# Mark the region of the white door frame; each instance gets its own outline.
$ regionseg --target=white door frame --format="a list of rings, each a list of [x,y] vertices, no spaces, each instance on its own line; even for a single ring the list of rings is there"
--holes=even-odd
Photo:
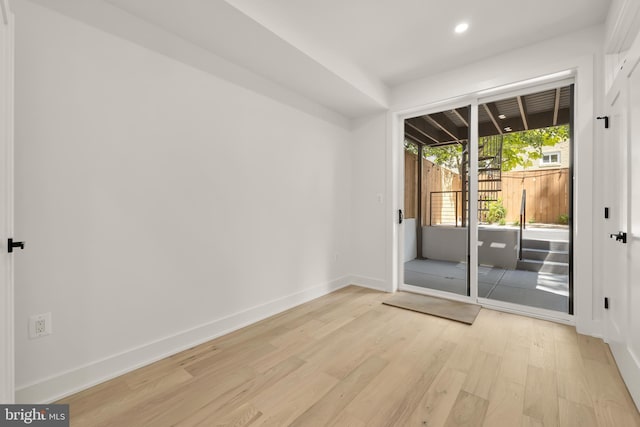
[[[0,133],[0,249],[0,296],[0,403],[13,403],[15,398],[14,314],[14,296],[13,263],[12,256],[7,251],[6,243],[8,238],[13,236],[13,171],[14,93],[14,17],[10,10],[8,0],[0,0]]]

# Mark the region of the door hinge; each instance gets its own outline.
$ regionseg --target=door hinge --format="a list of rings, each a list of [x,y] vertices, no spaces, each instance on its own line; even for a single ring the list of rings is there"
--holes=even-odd
[[[604,120],[604,125],[605,129],[608,129],[609,127],[609,117],[607,116],[599,116],[595,118],[598,120]]]
[[[399,209],[398,214],[399,212],[399,224],[402,224],[404,219],[403,209]]]
[[[604,307],[605,309],[609,309],[609,301],[608,297],[605,297],[604,300]]]

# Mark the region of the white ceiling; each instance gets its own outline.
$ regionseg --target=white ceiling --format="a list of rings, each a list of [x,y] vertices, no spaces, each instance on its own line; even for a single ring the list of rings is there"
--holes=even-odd
[[[608,0],[330,0],[226,0],[231,4],[292,43],[298,43],[331,52],[353,62],[374,77],[392,86],[540,41],[572,32],[585,27],[604,22],[610,4]],[[461,36],[453,32],[455,25],[463,21],[469,22],[469,30]]]
[[[390,88],[406,82],[604,22],[611,0],[262,0],[55,0],[32,0],[78,18],[92,5],[110,5],[175,35],[348,117],[356,117],[386,108]],[[467,33],[461,35],[453,34],[454,25],[465,20],[471,25]]]

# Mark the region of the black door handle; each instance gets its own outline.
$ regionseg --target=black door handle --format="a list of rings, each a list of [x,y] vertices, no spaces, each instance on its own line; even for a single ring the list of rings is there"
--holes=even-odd
[[[620,231],[619,233],[615,234],[610,234],[610,238],[615,238],[617,242],[627,243],[627,233],[625,232]]]
[[[404,219],[403,209],[399,209],[399,224],[402,224]]]
[[[8,240],[8,252],[11,253],[12,253],[14,248],[17,248],[24,249],[25,245],[25,242],[21,242],[13,241],[12,237],[11,239],[10,237]]]

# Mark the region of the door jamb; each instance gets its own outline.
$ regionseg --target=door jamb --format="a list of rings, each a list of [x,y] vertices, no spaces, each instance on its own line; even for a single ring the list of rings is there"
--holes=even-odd
[[[0,354],[0,378],[4,379],[0,385],[0,403],[13,403],[15,399],[15,353],[14,330],[14,282],[13,259],[6,251],[4,244],[13,232],[13,193],[14,189],[13,176],[14,166],[13,162],[14,112],[13,96],[14,86],[14,17],[10,9],[8,0],[0,0],[0,31],[5,33],[0,46],[3,68],[0,72],[1,79],[0,84],[0,98],[4,104],[0,110],[3,116],[1,120],[4,124],[4,131],[0,133],[0,146],[3,172],[5,187],[1,192],[0,206],[6,219],[5,223],[0,225],[0,236],[2,249],[0,259],[6,265],[6,274],[0,278],[0,308],[2,315],[0,319],[0,334],[2,354]]]

